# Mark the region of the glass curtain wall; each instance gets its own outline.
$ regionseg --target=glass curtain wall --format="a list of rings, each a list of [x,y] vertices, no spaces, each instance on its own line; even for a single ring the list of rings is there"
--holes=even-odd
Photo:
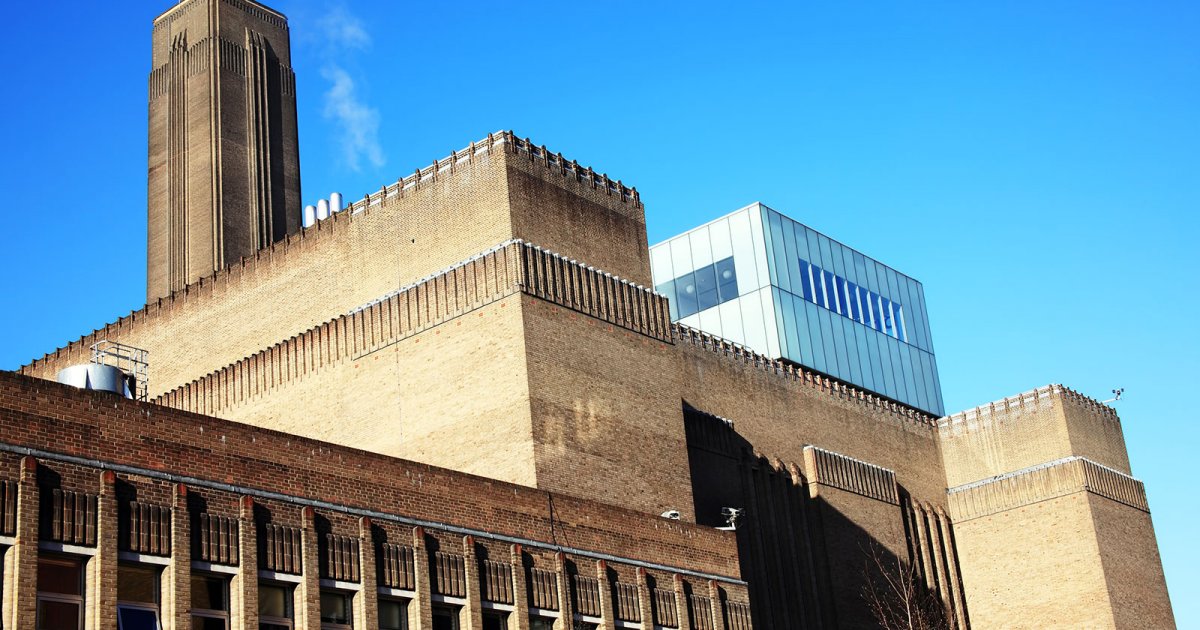
[[[670,299],[673,320],[741,344],[765,355],[787,359],[938,416],[945,414],[921,283],[761,204],[754,204],[650,248],[655,289]]]

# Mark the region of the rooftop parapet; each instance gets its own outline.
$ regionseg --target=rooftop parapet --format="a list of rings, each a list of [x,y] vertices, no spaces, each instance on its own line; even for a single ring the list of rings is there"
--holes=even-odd
[[[937,424],[939,428],[948,428],[954,425],[971,422],[979,417],[1008,412],[1034,408],[1056,396],[1071,400],[1115,421],[1120,421],[1115,410],[1090,397],[1084,395],[1060,384],[1048,385],[952,414],[938,419]]]
[[[804,383],[824,393],[849,401],[853,401],[873,407],[880,411],[926,426],[934,426],[934,416],[890,400],[868,391],[807,369],[791,362],[771,358],[756,352],[744,346],[683,324],[672,323],[672,332],[676,342],[691,345],[726,357],[787,379]]]

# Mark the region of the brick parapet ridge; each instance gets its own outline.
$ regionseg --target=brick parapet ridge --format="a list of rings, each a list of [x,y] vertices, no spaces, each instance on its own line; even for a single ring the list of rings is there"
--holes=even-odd
[[[1007,414],[1012,411],[1023,410],[1058,399],[1072,402],[1113,421],[1119,422],[1119,417],[1114,409],[1096,400],[1060,384],[1051,384],[999,400],[985,404],[937,419],[936,423],[939,429],[946,429],[962,424],[970,424],[976,420],[995,415]]]
[[[806,445],[803,450],[807,480],[810,484],[834,487],[895,505],[899,505],[899,491],[894,471],[883,467],[811,445]]]
[[[49,363],[76,356],[86,362],[91,345],[101,340],[119,337],[121,333],[165,315],[169,311],[220,292],[223,287],[261,266],[287,263],[284,259],[290,250],[300,250],[296,255],[321,255],[309,249],[351,234],[350,225],[362,215],[383,204],[385,199],[406,196],[441,179],[467,170],[475,161],[500,151],[510,155],[527,157],[548,172],[559,175],[559,181],[572,182],[581,190],[596,190],[625,204],[642,207],[638,191],[589,168],[585,168],[525,139],[520,139],[511,131],[501,131],[492,134],[421,169],[349,205],[342,211],[267,246],[257,252],[150,303],[18,368],[22,374],[35,375]]]
[[[333,363],[360,358],[517,293],[535,297],[670,344],[670,320],[666,298],[649,289],[519,240],[513,239],[335,318],[156,397],[154,403],[198,413],[213,413]]]
[[[821,392],[840,399],[866,405],[893,416],[928,427],[935,426],[936,417],[906,406],[863,389],[807,369],[793,363],[768,357],[736,343],[680,323],[671,323],[672,335],[676,342],[693,346],[796,382],[804,383]]]
[[[1138,479],[1083,457],[1072,456],[948,489],[948,502],[953,520],[957,522],[980,517],[1081,491],[1089,492],[1148,513],[1149,509],[1143,483]]]

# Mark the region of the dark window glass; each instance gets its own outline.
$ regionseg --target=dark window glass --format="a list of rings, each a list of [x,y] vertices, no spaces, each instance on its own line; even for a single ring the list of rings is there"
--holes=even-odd
[[[838,303],[839,305],[838,311],[840,314],[848,316],[850,312],[846,295],[845,279],[835,276],[834,279]]]
[[[37,627],[41,630],[70,630],[80,627],[82,603],[45,600],[39,599],[37,611]]]
[[[405,602],[395,600],[379,599],[379,625],[381,630],[407,630],[408,626],[407,621],[407,607]]]
[[[267,622],[263,622],[260,620],[259,630],[292,630],[292,626],[283,624]]]
[[[227,630],[227,619],[216,617],[209,617],[193,616],[191,626],[192,630]]]
[[[131,607],[118,605],[117,612],[118,630],[159,630],[158,617],[158,613],[156,609],[149,608]]]
[[[191,584],[191,602],[194,609],[221,611],[228,612],[226,580],[218,577],[193,574]]]
[[[738,292],[735,267],[733,257],[728,257],[715,263],[720,301],[722,303],[738,297]]]
[[[291,614],[291,596],[290,589],[274,585],[260,585],[259,592],[259,616],[282,618],[289,618]]]
[[[679,317],[683,319],[699,311],[698,293],[694,274],[688,273],[674,280],[679,303],[678,308]]]
[[[488,611],[483,613],[483,630],[507,630],[507,614],[493,611]]]
[[[813,282],[811,273],[810,264],[806,261],[800,260],[801,283],[803,295],[802,297],[807,301],[814,302]]]
[[[858,302],[858,286],[847,281],[847,285],[846,298],[848,305],[845,311],[850,318],[858,321],[860,313]]]
[[[822,271],[824,279],[825,297],[825,307],[830,310],[836,312],[838,312],[836,292],[836,288],[835,275],[828,271]]]
[[[457,610],[448,607],[440,606],[435,606],[432,611],[433,630],[458,630],[458,615]]]
[[[719,301],[717,287],[717,279],[715,266],[711,265],[707,265],[696,270],[694,274],[696,280],[698,300],[698,309],[702,311],[717,305]]]
[[[541,617],[530,617],[530,630],[553,630],[554,625],[553,620]],[[582,622],[577,622],[577,627]]]
[[[872,292],[868,291],[865,296],[867,298],[868,304],[869,324],[876,330],[881,330],[881,315],[879,311],[878,300],[878,296]]]
[[[155,566],[119,564],[118,569],[117,600],[123,602],[150,604],[157,604],[159,597],[159,569]]]
[[[321,591],[320,596],[321,618],[322,623],[351,624],[351,610],[350,595],[344,593],[332,591]]]
[[[43,593],[53,593],[80,596],[82,595],[82,562],[74,558],[51,556],[45,556],[39,560],[37,590]]]

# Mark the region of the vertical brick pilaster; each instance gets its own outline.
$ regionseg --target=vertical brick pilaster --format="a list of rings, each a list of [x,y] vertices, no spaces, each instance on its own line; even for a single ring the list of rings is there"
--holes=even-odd
[[[482,595],[480,585],[479,566],[475,546],[474,536],[465,535],[462,542],[463,548],[465,585],[467,604],[465,608],[465,630],[482,630],[482,612],[481,599]]]
[[[300,509],[302,560],[302,580],[296,590],[295,605],[297,630],[320,630],[320,578],[318,536],[315,525],[315,512],[312,507],[306,506]]]
[[[242,496],[239,502],[238,529],[238,556],[239,574],[232,584],[238,595],[236,604],[239,610],[234,615],[237,619],[237,624],[232,626],[236,630],[257,630],[259,625],[258,620],[258,547],[257,543],[258,529],[254,514],[254,499],[249,496]],[[300,609],[300,589],[296,589],[293,598],[294,611]]]
[[[952,600],[954,616],[952,620],[954,628],[965,629],[967,626],[958,565],[957,551],[955,547],[950,518],[939,505],[937,509],[937,517],[942,533],[942,538],[946,553],[947,561],[947,577],[952,595]]]
[[[111,471],[102,471],[99,476],[99,489],[97,503],[96,553],[88,563],[86,571],[88,577],[85,606],[93,628],[116,628],[117,569],[118,539],[118,503],[116,495],[116,475]]]
[[[614,630],[616,618],[614,607],[613,594],[612,590],[613,586],[609,578],[606,562],[599,559],[596,563],[596,575],[598,582],[598,588],[600,603],[602,622],[602,627],[606,630]]]
[[[683,579],[681,575],[677,574],[673,574],[673,588],[675,595],[676,618],[678,619],[680,630],[692,630],[693,626],[688,611],[688,602]]]
[[[708,585],[709,597],[714,630],[726,630],[726,626],[724,612],[721,597],[720,587],[715,580],[709,580]]]
[[[413,563],[416,592],[415,597],[411,603],[414,609],[410,616],[410,620],[414,622],[413,630],[432,630],[432,606],[430,577],[429,556],[425,540],[425,533],[423,527],[413,527]]]
[[[514,630],[529,630],[529,601],[528,578],[523,559],[524,552],[522,545],[515,544],[510,547],[510,563],[513,582],[514,615],[516,623],[509,626]]]
[[[39,488],[37,484],[37,460],[29,455],[22,459],[17,501],[16,545],[8,553],[14,554],[13,563],[14,580],[5,582],[5,588],[13,591],[12,619],[6,627],[19,628],[32,627],[36,614],[37,573],[39,526]]]
[[[367,517],[360,517],[359,523],[360,575],[360,591],[355,600],[354,626],[361,628],[378,628],[378,597],[376,564],[374,539],[371,519]]]
[[[643,628],[653,628],[654,619],[652,606],[653,604],[653,595],[649,587],[646,572],[644,568],[638,567],[635,574],[636,584],[639,600],[639,607]]]
[[[175,627],[184,628],[190,627],[191,574],[190,515],[188,507],[187,486],[178,483],[174,489],[171,510],[171,551],[170,564],[164,569],[162,583],[163,591],[165,595],[161,612],[165,627],[170,619],[174,620]]]
[[[574,603],[571,597],[571,578],[567,571],[565,554],[557,552],[554,557],[554,565],[557,578],[560,608],[560,617],[555,626],[555,630],[573,630],[574,624]]]

